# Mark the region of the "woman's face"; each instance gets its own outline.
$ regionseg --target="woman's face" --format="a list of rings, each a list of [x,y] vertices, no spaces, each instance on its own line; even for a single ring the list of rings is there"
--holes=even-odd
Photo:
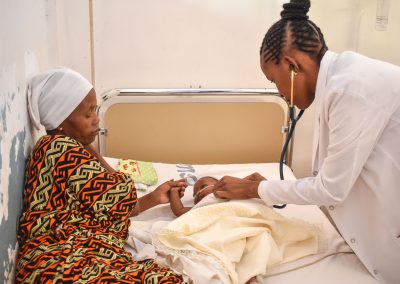
[[[94,141],[97,134],[99,130],[99,120],[96,113],[96,107],[97,103],[96,94],[94,89],[92,89],[85,98],[71,114],[64,120],[60,126],[65,134],[77,140],[86,146],[90,144]]]
[[[201,177],[195,184],[193,190],[194,199],[194,203],[196,204],[206,196],[211,193],[213,192],[213,188],[217,181],[215,178],[209,177]]]
[[[315,96],[315,89],[318,71],[315,67],[315,62],[307,55],[297,53],[294,57],[284,56],[277,65],[272,59],[264,63],[264,57],[260,55],[260,65],[263,72],[267,79],[275,84],[281,96],[285,98],[290,104],[291,96],[291,70],[290,66],[292,65],[295,73],[293,83],[293,104],[300,109],[305,109],[309,107],[313,101]]]

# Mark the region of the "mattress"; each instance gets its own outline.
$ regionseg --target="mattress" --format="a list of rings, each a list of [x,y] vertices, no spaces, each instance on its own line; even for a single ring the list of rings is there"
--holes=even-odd
[[[304,257],[300,259],[276,266],[268,269],[266,274],[257,276],[251,283],[362,283],[377,283],[343,239],[319,207],[311,205],[307,206],[289,205],[284,209],[275,209],[285,217],[299,219],[309,223],[318,224],[322,227],[326,238],[326,249],[321,253]],[[184,206],[193,206],[193,185],[195,181],[204,176],[212,176],[218,179],[226,175],[238,177],[244,177],[255,172],[259,173],[270,180],[279,179],[279,163],[226,164],[194,165],[190,164],[175,164],[153,163],[158,176],[158,185],[170,179],[176,179],[185,178],[189,185],[182,200]],[[131,218],[132,233],[136,226],[143,222],[150,223],[162,221],[168,222],[176,218],[173,214],[168,204],[157,206],[142,213],[138,216]],[[216,268],[210,264],[202,263],[186,269],[186,273],[197,283],[222,283],[214,273],[209,273]],[[284,175],[286,179],[296,179],[289,167],[284,166]],[[140,258],[143,253],[129,245],[126,246],[133,256]],[[113,158],[105,158],[115,169],[119,160]],[[138,191],[139,197],[147,193]],[[157,186],[149,187],[148,192]]]

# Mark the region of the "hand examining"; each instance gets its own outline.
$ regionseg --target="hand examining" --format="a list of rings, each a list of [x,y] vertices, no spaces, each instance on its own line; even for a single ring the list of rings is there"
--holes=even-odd
[[[225,176],[216,183],[213,190],[215,197],[223,199],[242,199],[259,198],[258,191],[258,187],[261,180],[265,180],[265,178],[261,179],[262,176],[256,173],[243,179],[229,176]],[[257,180],[249,179],[251,177]]]
[[[250,175],[245,177],[244,179],[250,180],[253,181],[260,181],[260,182],[264,180],[268,180],[267,179],[257,172],[254,173]]]

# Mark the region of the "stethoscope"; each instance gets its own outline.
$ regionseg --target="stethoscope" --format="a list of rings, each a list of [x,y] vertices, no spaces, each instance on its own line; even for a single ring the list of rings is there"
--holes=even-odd
[[[295,111],[293,101],[293,85],[294,77],[296,74],[294,71],[294,67],[291,63],[290,67],[291,71],[291,99],[289,108],[289,112],[290,122],[288,126],[288,134],[281,153],[279,165],[280,179],[284,181],[283,166],[287,152],[287,149],[294,132],[297,123],[299,119],[300,119],[304,112],[304,110],[300,110],[296,118],[295,115]],[[273,205],[273,207],[278,209],[282,209],[286,207],[286,203],[281,205]]]

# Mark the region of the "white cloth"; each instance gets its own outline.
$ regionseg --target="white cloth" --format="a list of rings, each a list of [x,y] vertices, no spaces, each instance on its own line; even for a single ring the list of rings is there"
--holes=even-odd
[[[262,181],[258,190],[260,197],[269,205],[282,203],[323,205],[327,207],[332,218],[343,236],[370,272],[382,283],[400,283],[400,211],[399,207],[400,195],[400,104],[400,67],[368,58],[352,52],[338,54],[328,51],[324,56],[320,66],[314,103],[316,110],[313,149],[313,169],[315,176],[294,181]]]
[[[184,254],[193,255],[193,260],[198,259],[202,256],[207,256],[212,258],[225,269],[230,278],[230,283],[245,283],[253,277],[258,275],[262,275],[266,273],[267,268],[306,256],[322,252],[326,249],[324,234],[319,226],[302,221],[285,218],[258,200],[239,200],[208,205],[193,209],[176,219],[160,230],[158,237],[159,241],[171,251],[177,254]]]
[[[52,130],[57,128],[74,110],[88,94],[93,87],[91,83],[80,74],[70,69],[63,67],[49,70],[33,77],[29,82],[27,87],[28,105],[29,112],[32,122],[38,130],[42,124],[48,130]]]

